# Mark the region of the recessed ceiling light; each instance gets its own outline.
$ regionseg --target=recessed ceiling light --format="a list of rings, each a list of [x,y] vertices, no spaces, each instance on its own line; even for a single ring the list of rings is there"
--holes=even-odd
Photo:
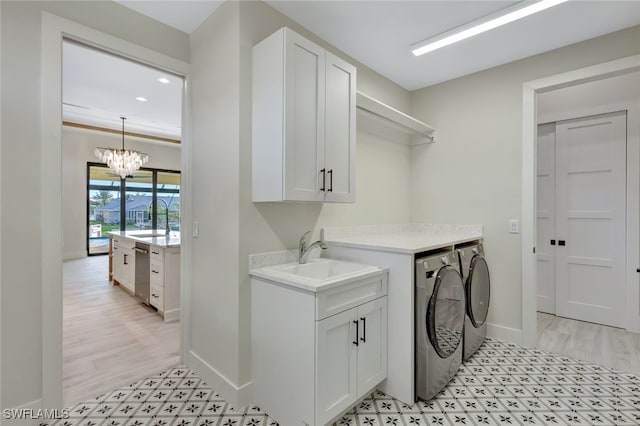
[[[169,84],[171,81],[168,79],[164,77],[160,77],[162,78],[158,78],[157,81],[163,84]]]
[[[415,44],[411,46],[412,53],[417,56],[433,51],[493,29],[565,2],[566,0],[541,0],[532,4],[529,2],[520,2],[514,6],[502,10],[439,35]],[[529,4],[523,8],[523,4]]]
[[[136,101],[137,100],[141,102],[147,102],[147,99],[143,97],[136,97]]]

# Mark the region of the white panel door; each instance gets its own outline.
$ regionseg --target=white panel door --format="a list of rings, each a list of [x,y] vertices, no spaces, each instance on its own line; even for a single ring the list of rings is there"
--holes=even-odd
[[[556,314],[555,297],[555,201],[555,123],[551,123],[537,126],[537,200],[536,204],[537,232],[536,250],[537,268],[537,310],[544,313]],[[554,245],[551,244],[554,239]]]
[[[325,143],[325,200],[339,202],[355,202],[355,164],[356,142],[356,67],[326,51],[326,72]]]
[[[626,111],[556,123],[556,236],[558,241],[556,256],[557,314],[565,317],[619,327],[623,327],[625,315],[626,179]]]
[[[387,377],[387,297],[385,296],[374,300],[358,307],[359,332],[358,361],[358,393],[361,394],[374,387]]]
[[[299,201],[322,201],[325,193],[320,190],[321,176],[320,170],[324,161],[324,128],[325,118],[324,114],[325,96],[325,49],[291,31],[286,31],[285,36],[285,98],[286,111],[285,116],[285,166],[284,199]]]
[[[316,376],[317,393],[316,398],[316,424],[323,425],[355,403],[357,399],[357,343],[359,336],[356,336],[358,324],[357,307],[316,322],[317,349]]]

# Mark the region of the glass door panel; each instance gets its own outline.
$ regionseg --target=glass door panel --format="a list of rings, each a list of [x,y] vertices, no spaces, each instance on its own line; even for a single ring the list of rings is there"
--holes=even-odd
[[[169,227],[171,231],[180,231],[180,173],[164,171],[157,171],[157,196],[158,200],[157,225],[157,229],[165,229],[167,218],[167,207],[168,213]]]
[[[106,166],[90,165],[88,171],[88,202],[87,245],[89,255],[108,253],[109,243],[108,238],[108,232],[114,230],[120,230],[120,177],[113,174]]]
[[[125,230],[143,230],[152,228],[153,185],[153,170],[137,170],[133,176],[126,177],[125,186],[125,193],[126,199],[125,206]]]

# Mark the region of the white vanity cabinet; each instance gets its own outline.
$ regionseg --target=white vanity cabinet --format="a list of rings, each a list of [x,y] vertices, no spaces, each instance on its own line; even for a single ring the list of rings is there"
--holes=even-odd
[[[180,249],[176,247],[163,247],[156,245],[152,245],[150,249],[150,259],[149,263],[150,273],[150,305],[154,307],[163,315],[165,322],[179,320],[180,306]]]
[[[356,68],[314,43],[284,27],[253,47],[252,174],[252,201],[302,201],[355,202],[356,96]]]
[[[112,237],[113,271],[113,281],[123,287],[131,293],[135,293],[135,253],[133,249],[136,243],[129,239],[116,237]]]
[[[254,276],[252,282],[252,390],[254,403],[281,424],[322,425],[330,423],[352,407],[387,377],[387,289],[388,271],[381,271],[363,278],[356,278],[319,291],[297,288]]]

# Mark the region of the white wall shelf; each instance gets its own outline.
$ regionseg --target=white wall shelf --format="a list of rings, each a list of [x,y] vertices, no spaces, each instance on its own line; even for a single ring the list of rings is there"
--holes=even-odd
[[[434,129],[430,126],[400,111],[377,100],[357,90],[356,97],[356,102],[357,108],[382,121],[387,124],[392,126],[411,136],[411,146],[435,142],[433,135]]]

